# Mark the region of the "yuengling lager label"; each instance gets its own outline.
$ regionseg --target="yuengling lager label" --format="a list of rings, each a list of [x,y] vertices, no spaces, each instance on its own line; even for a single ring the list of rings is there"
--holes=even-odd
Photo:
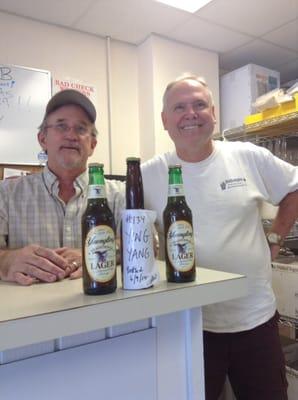
[[[86,266],[89,274],[94,281],[101,282],[107,282],[114,276],[116,267],[115,237],[114,231],[110,226],[104,225],[93,227],[87,234],[85,241],[85,252]]]
[[[193,230],[191,224],[186,221],[181,220],[175,222],[170,225],[167,236],[167,250],[169,259],[173,267],[178,271],[189,271],[193,267],[194,263],[194,247]]]

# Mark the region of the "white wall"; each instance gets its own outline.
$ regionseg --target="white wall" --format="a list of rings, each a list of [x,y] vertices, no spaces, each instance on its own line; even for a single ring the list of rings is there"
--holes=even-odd
[[[218,61],[217,54],[152,35],[142,45],[136,46],[114,40],[109,41],[110,52],[107,51],[107,39],[15,16],[0,12],[0,43],[1,63],[19,65],[51,71],[53,79],[70,79],[95,86],[97,93],[96,106],[99,116],[97,124],[99,132],[98,145],[90,161],[104,162],[106,173],[125,174],[126,169],[125,160],[127,156],[140,156],[144,161],[156,154],[174,148],[162,126],[160,116],[162,105],[162,95],[167,83],[186,71],[205,76],[214,94],[217,113],[219,104]],[[109,152],[109,132],[111,132],[112,156],[110,161]],[[108,58],[110,62],[109,75],[107,65]],[[109,108],[112,113],[109,121]],[[111,162],[112,169],[108,168]]]
[[[155,152],[155,137],[154,133],[155,129],[154,100],[153,73],[153,51],[152,42],[149,38],[138,48],[139,86],[139,108],[140,130],[140,155],[143,161],[149,159]]]
[[[162,108],[162,97],[165,89],[168,83],[176,78],[186,72],[205,77],[214,95],[215,106],[218,121],[219,111],[219,85],[218,62],[218,55],[214,53],[160,37],[156,35],[152,35],[140,46],[139,53],[145,61],[145,58],[150,59],[152,64],[147,70],[139,63],[142,67],[142,81],[150,82],[152,94],[146,97],[148,90],[143,96],[143,106],[140,110],[140,123],[145,126],[143,132],[146,136],[146,141],[151,143],[151,147],[148,145],[145,151],[141,148],[142,154],[142,158],[146,159],[151,157],[155,154],[171,150],[174,145],[163,128],[160,116]],[[142,122],[147,119],[148,115],[144,115],[146,112],[153,116],[153,127],[151,122],[149,126]]]
[[[138,91],[138,67],[137,50],[136,46],[125,44],[121,42],[112,40],[111,43],[111,81],[112,119],[111,123],[112,137],[112,151],[113,173],[126,173],[126,158],[132,156],[139,156],[140,148],[139,114]]]
[[[112,172],[109,170],[108,125],[107,67],[106,40],[95,36],[14,16],[0,12],[0,35],[2,39],[0,43],[1,63],[20,65],[40,69],[49,70],[53,78],[78,80],[92,85],[96,88],[97,96],[96,107],[99,115],[97,126],[99,132],[98,145],[91,160],[105,163],[105,173]],[[139,153],[138,132],[137,85],[137,47],[119,42],[111,41],[111,60],[113,64],[111,70],[113,123],[112,132],[115,136],[113,141],[114,145],[113,153],[113,173],[123,173],[125,169],[125,154]],[[129,140],[123,141],[123,132],[129,132]]]

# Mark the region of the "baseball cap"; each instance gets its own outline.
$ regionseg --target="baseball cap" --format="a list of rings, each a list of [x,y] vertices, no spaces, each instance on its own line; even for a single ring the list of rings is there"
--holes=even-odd
[[[95,123],[96,117],[96,110],[92,102],[84,95],[80,92],[76,90],[71,89],[67,89],[58,92],[50,99],[46,107],[45,117],[49,115],[50,113],[63,106],[73,104],[80,106],[88,115],[92,123]]]

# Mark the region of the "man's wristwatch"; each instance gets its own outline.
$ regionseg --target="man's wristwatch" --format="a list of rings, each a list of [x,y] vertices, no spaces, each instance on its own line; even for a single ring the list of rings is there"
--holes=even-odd
[[[274,232],[269,232],[267,235],[267,240],[269,244],[273,244],[281,246],[279,247],[283,246],[284,240],[283,242],[282,236]]]

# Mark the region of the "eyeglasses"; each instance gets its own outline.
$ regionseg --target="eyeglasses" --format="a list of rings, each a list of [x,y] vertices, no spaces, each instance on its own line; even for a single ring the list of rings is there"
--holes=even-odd
[[[46,124],[45,129],[49,129],[50,128],[59,133],[63,134],[68,132],[72,129],[78,136],[84,136],[91,132],[90,127],[88,127],[84,125],[76,125],[70,126],[65,123],[58,123],[56,124],[47,125]]]

